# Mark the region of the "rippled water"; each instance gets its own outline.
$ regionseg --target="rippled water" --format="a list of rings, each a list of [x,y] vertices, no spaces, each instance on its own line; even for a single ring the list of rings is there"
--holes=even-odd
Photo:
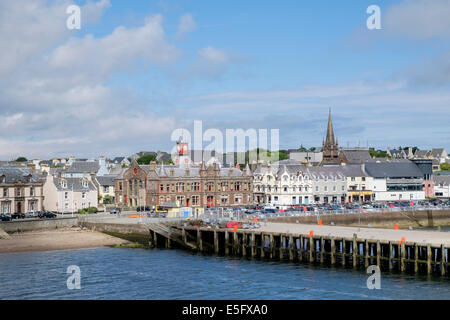
[[[366,286],[367,275],[361,271],[278,262],[256,261],[199,255],[179,250],[153,250],[118,248],[98,248],[92,249],[23,253],[0,254],[0,299],[258,299],[450,299],[450,280],[432,280],[420,277],[395,275],[382,273],[381,290],[369,290]],[[81,290],[68,290],[66,283],[68,275],[65,271],[69,265],[78,265],[81,270]]]

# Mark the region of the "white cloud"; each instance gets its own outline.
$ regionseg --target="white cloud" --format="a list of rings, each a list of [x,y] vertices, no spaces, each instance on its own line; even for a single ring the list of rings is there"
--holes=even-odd
[[[8,77],[0,77],[0,121],[5,125],[0,128],[0,158],[11,159],[20,155],[35,157],[66,156],[71,154],[87,156],[110,155],[126,155],[142,148],[148,148],[169,136],[176,124],[172,116],[157,116],[146,103],[130,89],[117,87],[113,89],[104,84],[110,77],[121,70],[129,70],[138,59],[148,66],[157,66],[175,61],[179,53],[177,48],[167,42],[162,24],[163,18],[159,15],[148,17],[144,25],[134,28],[118,27],[109,34],[98,38],[89,35],[81,39],[70,37],[74,34],[67,30],[65,23],[66,16],[65,9],[69,1],[48,2],[43,0],[0,3],[0,46],[9,50],[0,50],[0,74],[7,71]],[[85,22],[93,22],[99,19],[103,10],[110,6],[109,1],[101,0],[96,2],[88,1],[82,9],[82,28],[84,13]],[[156,101],[155,106],[160,107]]]
[[[178,27],[178,32],[176,33],[180,36],[181,36],[187,33],[192,32],[195,30],[197,25],[194,19],[190,13],[186,13],[188,14],[183,15],[180,19]]]
[[[225,64],[229,62],[229,58],[227,54],[225,52],[215,48],[208,46],[208,47],[198,50],[198,54],[202,60],[203,59],[206,62],[210,64],[217,64],[215,65]]]
[[[446,0],[405,0],[398,4],[391,5],[386,12],[383,23],[383,28],[388,34],[398,36],[405,36],[420,40],[438,37],[450,37],[450,1]]]

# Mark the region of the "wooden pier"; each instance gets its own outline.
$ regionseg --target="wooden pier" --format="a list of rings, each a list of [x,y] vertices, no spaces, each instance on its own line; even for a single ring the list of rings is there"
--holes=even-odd
[[[382,229],[368,229],[374,234],[386,234],[375,239],[373,235],[368,236],[368,231],[350,227],[344,232],[336,227],[320,227],[311,225],[275,224],[256,230],[247,230],[215,229],[202,227],[184,226],[164,226],[165,230],[155,225],[150,226],[150,243],[152,247],[179,248],[186,248],[208,254],[242,257],[253,259],[263,259],[318,264],[356,268],[366,268],[371,265],[378,265],[382,271],[390,271],[440,276],[444,277],[448,276],[449,261],[448,261],[450,233],[438,233],[444,238],[439,245],[437,236],[430,241],[417,239],[420,234],[407,234],[411,231],[397,231],[396,237],[400,240],[392,239],[392,235]],[[291,229],[284,232],[277,232],[273,230],[287,227]],[[295,228],[310,231],[297,233]],[[430,232],[423,231],[423,235],[427,236]],[[347,233],[357,230],[351,236]],[[416,239],[408,242],[408,238]],[[403,233],[407,235],[400,238]]]

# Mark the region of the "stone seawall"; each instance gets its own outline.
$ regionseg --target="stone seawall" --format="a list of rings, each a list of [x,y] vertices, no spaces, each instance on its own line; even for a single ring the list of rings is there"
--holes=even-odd
[[[450,210],[428,210],[424,211],[382,212],[361,213],[360,216],[361,226],[368,226],[382,228],[391,228],[396,224],[398,224],[400,228],[416,227],[427,227],[450,226]],[[358,226],[358,214],[336,214],[334,215],[321,215],[320,218],[325,226],[333,224],[343,226]],[[317,224],[319,217],[317,216],[304,216],[302,217],[293,217],[273,218],[268,220],[272,222],[287,223],[293,223],[308,224]]]
[[[78,226],[78,219],[75,217],[68,217],[66,218],[49,219],[31,220],[20,220],[5,222],[0,222],[0,228],[7,232],[7,233],[22,232],[40,230],[59,229],[57,228],[71,227]]]

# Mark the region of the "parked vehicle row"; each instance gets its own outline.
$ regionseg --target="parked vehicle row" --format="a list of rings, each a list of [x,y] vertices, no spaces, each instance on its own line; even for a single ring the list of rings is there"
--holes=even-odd
[[[6,213],[0,214],[0,221],[9,221],[17,219],[27,219],[38,218],[42,219],[47,218],[56,218],[57,216],[55,213],[47,211],[36,211],[34,212],[22,213],[4,214]]]

